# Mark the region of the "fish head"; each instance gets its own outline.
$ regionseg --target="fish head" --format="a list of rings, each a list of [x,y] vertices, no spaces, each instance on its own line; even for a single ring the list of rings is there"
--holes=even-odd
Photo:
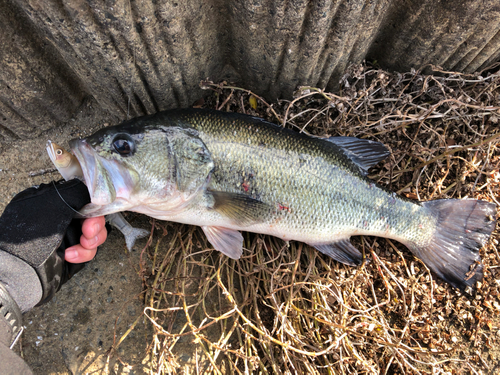
[[[80,179],[84,176],[79,163],[75,156],[56,143],[49,140],[46,146],[46,150],[52,162],[62,176],[66,180],[70,180],[74,178],[78,178]]]
[[[118,126],[102,129],[89,137],[70,141],[71,149],[81,165],[85,182],[89,191],[94,211],[94,215],[128,210],[145,213],[151,216],[162,216],[158,213],[168,214],[181,209],[207,184],[213,165],[209,152],[199,138],[189,129],[156,125],[152,126],[131,126],[128,122]]]
[[[71,154],[64,149],[56,143],[49,140],[46,145],[46,149],[50,159],[57,168],[66,168],[70,165],[71,161]]]

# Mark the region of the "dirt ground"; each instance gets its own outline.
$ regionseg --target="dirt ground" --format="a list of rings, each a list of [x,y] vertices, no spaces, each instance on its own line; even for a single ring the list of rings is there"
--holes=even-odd
[[[119,344],[117,352],[110,350],[115,340],[115,346],[122,336],[142,313],[141,291],[141,279],[138,275],[140,249],[144,246],[146,239],[138,240],[132,253],[127,252],[122,234],[115,230],[111,234],[94,259],[68,282],[62,288],[50,302],[34,309],[24,315],[25,332],[16,348],[21,354],[35,374],[51,374],[116,373],[137,374],[146,370],[142,364],[150,338],[149,324],[141,317],[124,341]],[[34,185],[60,179],[59,173],[55,171],[45,150],[45,143],[50,139],[67,147],[67,140],[88,134],[114,120],[90,101],[85,101],[69,123],[49,131],[34,139],[17,141],[0,146],[0,213],[17,192]],[[134,225],[148,229],[152,228],[148,218],[137,216],[137,220],[132,219]]]

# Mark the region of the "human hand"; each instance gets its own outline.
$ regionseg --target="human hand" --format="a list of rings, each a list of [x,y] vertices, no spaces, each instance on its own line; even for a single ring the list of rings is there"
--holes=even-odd
[[[85,219],[82,225],[82,235],[80,238],[80,244],[69,247],[65,250],[65,260],[71,263],[81,263],[89,261],[96,255],[97,247],[104,243],[107,237],[107,231],[105,227],[105,220],[103,216]]]
[[[106,236],[103,218],[86,219],[82,224],[81,219],[74,219],[80,209],[91,201],[86,187],[79,179],[70,181],[46,184],[29,188],[16,195],[6,207],[0,218],[0,255],[3,259],[0,263],[0,280],[4,285],[13,286],[15,280],[20,281],[17,286],[19,293],[9,290],[12,295],[26,295],[26,290],[33,294],[28,301],[16,300],[22,311],[27,311],[35,305],[47,302],[63,284],[84,267],[84,262],[94,257],[96,247],[103,242]],[[21,262],[25,268],[17,272],[8,272]],[[31,268],[35,276],[28,284],[26,276]],[[66,261],[66,249],[70,249],[68,256],[72,261]],[[8,275],[7,279],[1,278],[2,274]]]

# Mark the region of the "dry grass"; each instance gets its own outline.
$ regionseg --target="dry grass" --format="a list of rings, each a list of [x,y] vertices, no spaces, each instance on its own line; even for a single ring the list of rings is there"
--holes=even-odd
[[[500,276],[498,246],[499,232],[495,231],[488,246],[481,251],[485,267],[485,277],[475,296],[466,297],[432,275],[423,263],[400,244],[380,238],[362,237],[353,241],[370,261],[356,269],[334,261],[301,243],[289,243],[267,236],[246,233],[242,260],[234,261],[212,250],[200,229],[156,221],[151,245],[144,250],[143,276],[145,291],[145,314],[152,324],[155,334],[151,346],[153,373],[218,373],[403,374],[484,374],[500,372]],[[333,94],[314,87],[300,87],[294,99],[271,105],[249,91],[222,83],[202,82],[202,86],[213,91],[211,98],[201,106],[256,115],[299,131],[322,136],[346,135],[378,140],[390,148],[393,154],[372,171],[371,179],[399,193],[420,200],[473,197],[498,203],[500,184],[499,120],[500,116],[500,73],[496,72],[468,75],[434,69],[434,75],[425,75],[417,71],[404,74],[390,73],[365,66],[352,66],[342,79],[340,94]]]

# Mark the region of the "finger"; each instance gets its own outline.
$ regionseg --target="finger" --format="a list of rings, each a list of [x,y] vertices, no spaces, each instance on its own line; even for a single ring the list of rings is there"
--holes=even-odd
[[[82,232],[85,237],[89,239],[96,237],[105,227],[105,220],[103,216],[98,217],[85,219],[82,225]]]
[[[79,245],[74,246],[70,247],[65,250],[65,260],[71,263],[81,263],[89,261],[94,258],[98,248],[90,249],[86,249]]]
[[[105,242],[107,236],[107,232],[104,226],[99,233],[94,237],[89,239],[82,235],[80,239],[80,244],[67,248],[65,252],[65,258],[67,262],[74,263],[80,263],[89,261],[94,258],[97,251],[97,246],[99,246]]]
[[[89,238],[84,235],[81,236],[80,240],[80,244],[83,248],[88,250],[92,250],[104,243],[107,237],[107,232],[104,226],[95,236]]]

